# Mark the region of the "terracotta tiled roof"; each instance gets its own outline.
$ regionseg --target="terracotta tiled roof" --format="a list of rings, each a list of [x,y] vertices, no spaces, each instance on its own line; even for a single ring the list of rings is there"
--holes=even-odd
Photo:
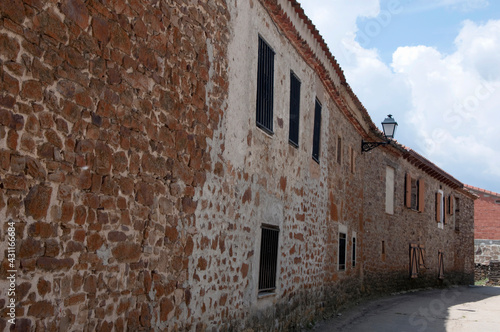
[[[298,52],[309,65],[316,70],[316,72],[322,81],[330,97],[335,101],[342,112],[353,125],[361,136],[365,139],[378,137],[383,139],[383,134],[374,123],[366,109],[347,83],[342,69],[329,49],[326,43],[313,23],[306,15],[299,3],[295,0],[282,0],[289,3],[300,20],[305,26],[324,54],[316,54],[311,46],[306,39],[311,36],[301,36],[289,15],[282,7],[279,0],[260,0],[277,26],[281,29],[290,42],[294,45]],[[465,185],[427,159],[411,149],[399,143],[395,140],[391,140],[391,146],[407,160],[412,164],[426,172],[431,176],[455,189],[459,189],[466,194],[472,197],[478,197],[468,191],[463,189]],[[340,81],[340,85],[336,85],[330,74],[331,72],[319,58],[325,56],[329,64],[334,71]],[[358,119],[349,108],[345,99],[345,93],[349,97],[361,114],[361,119]]]
[[[465,188],[478,192],[479,192],[493,196],[500,197],[500,193],[498,193],[484,189],[477,187],[465,184]]]

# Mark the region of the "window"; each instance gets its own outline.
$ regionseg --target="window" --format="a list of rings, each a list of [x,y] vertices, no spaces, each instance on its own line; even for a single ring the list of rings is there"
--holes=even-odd
[[[260,255],[259,278],[259,293],[268,293],[273,292],[276,288],[276,277],[278,253],[279,229],[272,226],[262,226],[261,249]]]
[[[269,133],[273,134],[273,100],[274,78],[274,52],[266,42],[259,36],[258,64],[257,83],[256,121],[257,126]]]
[[[394,214],[394,168],[387,166],[386,169],[386,187],[385,208],[385,212],[389,214]]]
[[[338,269],[341,270],[345,270],[346,268],[346,234],[344,233],[339,233],[339,246],[338,255],[339,253],[338,262]]]
[[[445,216],[445,204],[443,192],[444,191],[440,190],[436,193],[436,205],[435,203],[436,209],[436,221],[438,224],[438,228],[439,228],[443,229],[443,225]]]
[[[337,163],[340,164],[341,164],[342,160],[342,138],[339,136],[338,135],[337,142]]]
[[[300,108],[300,91],[301,83],[295,74],[291,71],[290,78],[290,108],[289,131],[289,142],[294,145],[298,147],[299,143],[299,130]]]
[[[355,267],[356,265],[356,237],[353,237],[352,240],[352,267]]]
[[[312,156],[315,161],[319,163],[320,146],[320,142],[321,120],[321,111],[322,107],[318,100],[316,98],[315,105],[314,127],[313,138],[313,151]]]
[[[425,200],[424,202],[425,189],[424,180],[419,178],[419,180],[412,178],[410,174],[407,173],[405,179],[405,206],[412,209],[420,212],[424,212]]]

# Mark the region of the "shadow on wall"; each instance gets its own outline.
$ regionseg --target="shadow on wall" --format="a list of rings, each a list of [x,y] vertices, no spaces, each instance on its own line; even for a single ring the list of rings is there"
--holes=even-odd
[[[365,331],[416,331],[420,332],[429,331],[464,331],[476,328],[486,331],[496,331],[500,323],[500,317],[494,312],[500,305],[500,287],[476,286],[455,286],[448,288],[407,292],[395,294],[391,296],[366,302],[343,313],[336,318],[332,320],[319,323],[313,331],[317,332],[338,331],[360,332]]]

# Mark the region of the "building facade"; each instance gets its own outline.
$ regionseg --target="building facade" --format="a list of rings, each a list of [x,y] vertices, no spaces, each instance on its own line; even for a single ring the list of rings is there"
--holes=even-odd
[[[475,264],[488,265],[492,261],[500,261],[500,194],[479,188],[467,185],[466,187],[479,197],[474,204],[474,234],[475,256]]]
[[[450,283],[473,282],[473,195],[458,181],[415,152],[393,141],[368,153],[361,153],[361,142],[383,139],[367,112],[349,86],[341,70],[316,29],[295,0],[193,1],[56,1],[48,3],[18,0],[2,3],[0,129],[0,218],[3,222],[0,247],[3,256],[1,274],[3,309],[8,314],[10,301],[15,302],[15,326],[22,330],[158,330],[294,330],[365,295]],[[8,294],[10,227],[15,227],[15,297]],[[1,328],[11,324],[4,315],[0,320]]]

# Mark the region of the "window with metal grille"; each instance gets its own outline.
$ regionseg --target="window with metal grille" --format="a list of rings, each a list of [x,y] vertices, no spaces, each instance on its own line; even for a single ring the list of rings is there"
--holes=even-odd
[[[319,163],[320,145],[321,120],[321,111],[322,107],[318,100],[316,98],[315,105],[314,127],[313,138],[313,151],[312,156],[315,161]]]
[[[279,229],[272,226],[262,226],[261,250],[260,255],[259,280],[259,293],[273,292],[276,288],[276,277],[278,253]]]
[[[339,247],[338,254],[339,252],[338,262],[338,266],[339,270],[345,270],[346,268],[346,234],[344,233],[339,233]]]
[[[301,83],[295,74],[291,71],[290,78],[290,108],[289,131],[289,142],[294,145],[298,147],[299,143],[299,127],[300,105],[300,91]]]
[[[258,62],[257,85],[256,119],[257,126],[271,134],[273,133],[273,100],[274,78],[274,57],[275,53],[265,41],[259,36]]]
[[[355,267],[356,263],[356,239],[357,238],[353,237],[352,242],[352,266]]]

